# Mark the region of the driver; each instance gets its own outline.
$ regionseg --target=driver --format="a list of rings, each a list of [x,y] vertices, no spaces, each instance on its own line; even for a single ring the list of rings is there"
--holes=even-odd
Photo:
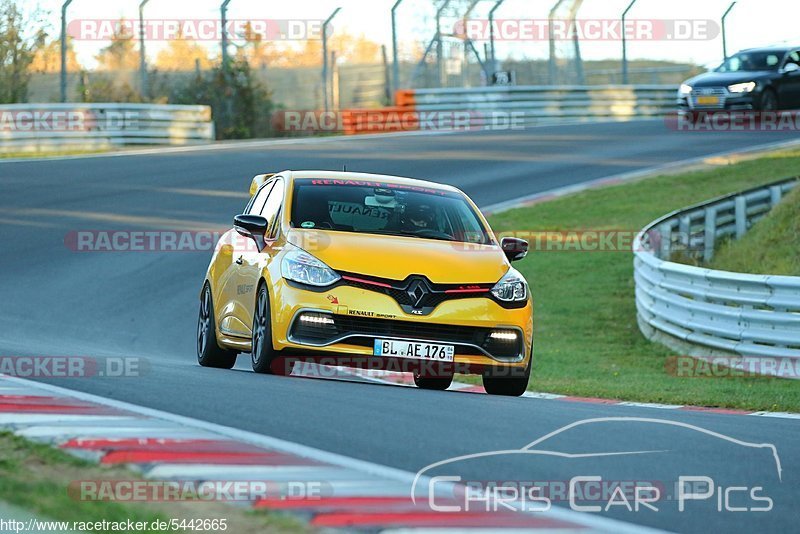
[[[404,225],[407,230],[415,231],[419,230],[434,229],[435,217],[435,213],[433,207],[427,204],[419,204],[411,206],[407,206],[404,221]]]

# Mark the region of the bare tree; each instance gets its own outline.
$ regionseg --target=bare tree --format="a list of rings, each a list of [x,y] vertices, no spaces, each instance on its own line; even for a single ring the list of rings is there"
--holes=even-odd
[[[37,20],[39,12],[26,17],[16,3],[11,0],[0,0],[0,103],[8,103],[25,102],[27,98],[27,90],[30,77],[29,67],[33,59],[37,49],[43,46],[46,35],[42,28],[32,33],[28,29],[32,27],[41,27]]]

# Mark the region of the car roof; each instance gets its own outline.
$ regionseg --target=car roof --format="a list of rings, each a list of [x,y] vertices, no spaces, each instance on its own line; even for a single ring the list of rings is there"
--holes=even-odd
[[[765,52],[786,53],[790,51],[794,50],[800,47],[795,47],[787,45],[771,45],[773,46],[768,46],[751,48],[742,50],[739,52]]]
[[[377,182],[414,187],[422,187],[445,191],[462,193],[459,189],[449,185],[423,180],[388,175],[340,171],[316,170],[301,170],[299,171],[285,171],[279,174],[286,176],[292,181],[298,179],[348,180],[357,181]]]

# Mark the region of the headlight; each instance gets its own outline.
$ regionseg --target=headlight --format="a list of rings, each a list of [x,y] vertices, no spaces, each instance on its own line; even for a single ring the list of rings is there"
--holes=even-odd
[[[728,87],[728,90],[732,93],[748,93],[753,91],[756,87],[756,82],[748,82],[746,83],[735,84]]]
[[[516,269],[511,268],[491,290],[491,292],[498,300],[506,302],[519,302],[527,299],[527,283],[522,275]]]
[[[692,90],[693,90],[692,86],[686,84],[682,84],[680,87],[679,92],[680,95],[685,96],[691,94]]]
[[[285,279],[290,280],[303,284],[321,287],[329,286],[339,280],[340,276],[324,263],[308,253],[300,249],[292,249],[284,255],[281,265],[281,269],[282,275]]]

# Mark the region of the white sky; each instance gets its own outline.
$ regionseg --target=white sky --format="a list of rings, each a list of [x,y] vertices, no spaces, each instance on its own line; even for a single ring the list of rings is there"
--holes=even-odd
[[[324,19],[338,6],[343,7],[334,22],[334,28],[365,36],[391,48],[390,9],[395,0],[260,0],[231,0],[228,10],[228,19]],[[800,0],[739,0],[728,19],[728,52],[743,48],[786,41],[800,44]],[[713,40],[688,42],[629,42],[629,57],[696,62],[702,64],[718,64],[722,54],[721,36]],[[731,0],[639,0],[629,15],[629,19],[710,19],[718,21]],[[146,19],[218,19],[220,0],[150,0],[145,10]],[[434,33],[432,0],[404,0],[398,12],[399,40],[403,42],[428,40]],[[138,19],[138,0],[72,0],[67,19]],[[555,0],[507,0],[494,16],[498,19],[544,19]],[[579,19],[618,19],[630,0],[585,0],[579,14]],[[547,42],[498,42],[496,47],[499,60],[511,53],[516,57],[546,58]],[[584,42],[581,49],[584,59],[620,58],[620,42]],[[23,3],[29,10],[37,5],[48,13],[49,30],[52,35],[58,35],[61,0],[29,0]],[[76,51],[82,64],[91,68],[94,64],[93,57],[105,43],[83,41],[76,43]],[[495,0],[480,0],[472,18],[486,18]],[[147,48],[148,57],[153,57],[164,44],[151,42]],[[220,51],[217,43],[206,43],[215,56]],[[451,19],[444,24],[445,29],[453,27]],[[483,43],[475,43],[482,51]]]

